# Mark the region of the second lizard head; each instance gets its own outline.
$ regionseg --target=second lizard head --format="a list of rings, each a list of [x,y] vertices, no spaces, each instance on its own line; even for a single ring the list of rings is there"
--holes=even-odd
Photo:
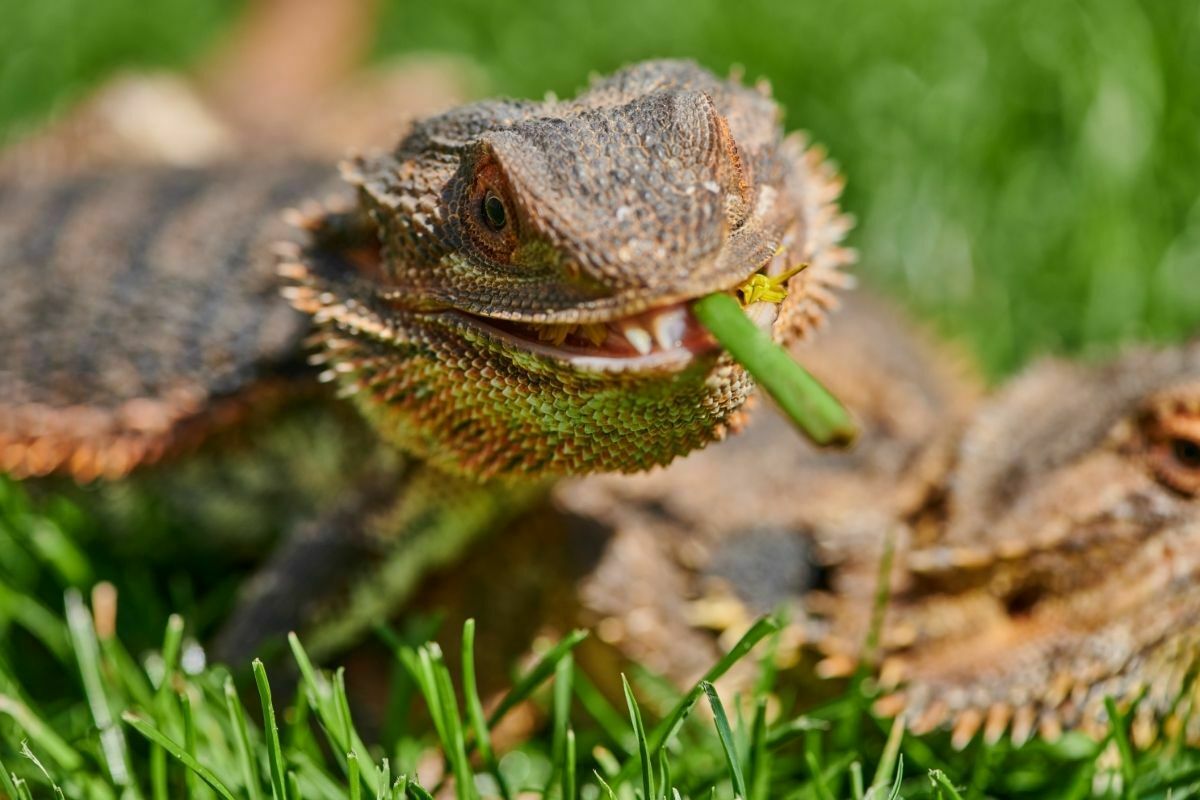
[[[355,159],[345,171],[360,197],[357,209],[317,220],[315,240],[296,270],[296,304],[322,324],[324,349],[347,390],[395,443],[449,471],[482,477],[640,469],[669,461],[722,435],[753,384],[690,315],[689,302],[709,292],[732,290],[759,271],[780,272],[803,258],[815,265],[792,286],[814,290],[796,301],[758,303],[753,315],[780,335],[796,326],[799,305],[823,301],[824,285],[847,255],[833,246],[846,227],[834,204],[839,183],[818,157],[782,136],[778,107],[765,91],[722,80],[687,62],[650,62],[616,73],[571,101],[484,101],[418,122],[392,152]]]

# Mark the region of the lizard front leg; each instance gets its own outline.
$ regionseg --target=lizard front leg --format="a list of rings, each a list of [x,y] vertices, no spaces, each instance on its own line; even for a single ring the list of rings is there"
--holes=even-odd
[[[413,464],[399,473],[372,475],[335,507],[299,527],[285,539],[256,576],[249,581],[214,648],[221,659],[238,664],[265,643],[297,630],[314,657],[323,658],[357,641],[371,626],[385,621],[411,598],[425,576],[455,561],[478,537],[499,529],[545,495],[545,484],[484,484],[448,476],[429,467]]]

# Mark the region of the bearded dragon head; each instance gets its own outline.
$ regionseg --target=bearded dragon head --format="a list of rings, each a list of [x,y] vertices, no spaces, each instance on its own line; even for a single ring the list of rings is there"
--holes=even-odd
[[[783,292],[754,298],[753,317],[782,337],[816,317],[831,300],[826,289],[850,255],[834,245],[848,226],[833,204],[841,185],[817,155],[781,135],[778,107],[765,92],[718,79],[690,63],[652,62],[620,72],[571,101],[484,101],[419,122],[393,151],[355,159],[345,170],[361,201],[355,213],[321,217],[304,263],[284,266],[300,284],[292,297],[323,326],[322,344],[342,383],[395,443],[447,470],[481,477],[640,469],[663,463],[723,435],[753,384],[691,316],[689,302],[710,292],[734,290],[759,273],[775,277],[804,260],[813,266],[791,280],[792,298],[782,301]]]

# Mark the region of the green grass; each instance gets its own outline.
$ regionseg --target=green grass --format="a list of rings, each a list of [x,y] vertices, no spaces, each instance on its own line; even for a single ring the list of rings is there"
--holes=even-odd
[[[156,628],[139,602],[137,571],[106,569],[81,550],[74,571],[39,555],[65,511],[37,515],[14,483],[0,485],[0,577],[13,599],[0,606],[0,797],[67,798],[236,798],[249,800],[422,797],[656,798],[777,798],[825,800],[832,798],[1185,798],[1200,795],[1200,754],[1166,740],[1144,752],[1133,749],[1126,733],[1129,715],[1110,710],[1119,725],[1100,743],[1070,733],[1055,742],[985,745],[978,738],[960,753],[945,734],[909,738],[898,724],[872,716],[870,681],[854,680],[841,695],[816,709],[796,706],[793,686],[775,661],[779,621],[765,617],[686,692],[639,667],[628,673],[624,698],[598,692],[613,676],[587,673],[573,655],[588,634],[577,631],[543,650],[500,697],[481,698],[477,688],[475,626],[469,622],[452,653],[422,634],[380,628],[378,637],[393,666],[391,681],[320,670],[294,636],[287,657],[247,669],[205,663],[195,627],[181,616],[163,613]],[[496,735],[520,708],[531,704],[539,721],[515,748],[511,733]],[[751,687],[736,694],[714,690],[736,666]],[[363,728],[356,718],[370,708],[387,710],[385,717]],[[98,572],[118,583],[91,583]]]
[[[760,623],[758,647],[737,650],[705,677],[711,681],[738,659],[757,660],[762,677],[742,696],[710,695],[702,683],[677,696],[643,673],[633,672],[626,698],[604,698],[571,656],[579,636],[569,637],[515,682],[508,701],[488,709],[477,695],[471,631],[460,653],[384,630],[394,661],[387,725],[369,732],[354,722],[345,673],[320,673],[294,640],[289,662],[237,672],[203,662],[199,644],[238,576],[130,554],[98,536],[96,522],[60,496],[31,500],[15,484],[0,483],[0,796],[48,798],[422,798],[440,789],[485,795],[602,798],[732,796],[736,786],[751,798],[1028,797],[1188,798],[1200,795],[1200,758],[1168,744],[1135,753],[1119,724],[1105,743],[1069,735],[1058,741],[953,750],[944,735],[914,739],[869,713],[869,684],[856,684],[833,703],[797,717],[770,658],[771,623]],[[1048,2],[1044,0],[803,0],[639,0],[410,3],[386,2],[375,57],[432,50],[460,52],[479,65],[495,91],[526,96],[573,92],[593,72],[650,56],[690,56],[719,71],[741,63],[749,76],[768,75],[793,127],[804,127],[828,147],[850,179],[844,205],[860,219],[852,241],[862,254],[861,273],[970,346],[993,377],[1005,374],[1043,351],[1096,354],[1132,338],[1175,339],[1200,328],[1200,80],[1200,6],[1183,0]],[[227,0],[0,0],[0,133],[22,130],[60,110],[110,73],[128,67],[185,68],[211,44],[242,4]],[[520,701],[536,704],[546,722],[531,740],[510,752],[490,740],[495,723]],[[98,633],[86,597],[101,580],[118,589],[117,634]],[[163,541],[162,521],[149,509],[128,541]],[[294,696],[283,687],[296,672],[302,687]]]
[[[262,662],[254,661],[250,685],[238,687],[226,667],[202,665],[193,657],[179,658],[180,648],[193,648],[178,617],[168,623],[163,647],[134,660],[103,619],[109,611],[88,608],[77,592],[69,591],[59,624],[69,629],[71,644],[57,677],[63,684],[54,703],[41,704],[9,673],[0,669],[0,796],[19,798],[220,798],[224,800],[307,800],[529,797],[566,798],[814,798],[933,798],[946,799],[993,796],[1186,798],[1200,793],[1200,760],[1195,753],[1162,747],[1140,754],[1129,748],[1121,726],[1102,743],[1068,735],[1053,745],[1035,742],[1018,749],[976,743],[956,754],[937,738],[906,739],[900,727],[869,715],[869,697],[856,687],[834,703],[798,717],[778,713],[779,694],[765,641],[779,633],[779,622],[764,618],[695,687],[665,703],[657,691],[640,694],[627,679],[622,711],[606,704],[605,715],[626,716],[615,736],[592,719],[596,698],[585,695],[571,653],[584,637],[576,633],[543,653],[502,698],[489,718],[459,709],[484,707],[467,675],[474,656],[470,621],[453,664],[435,643],[395,645],[395,658],[418,688],[423,710],[404,736],[367,743],[351,714],[344,671],[326,672],[314,667],[297,638],[291,637],[292,668],[279,673],[299,675],[299,687],[283,702]],[[490,737],[508,713],[524,703],[540,707],[546,723],[540,735],[508,752],[495,751]],[[712,683],[742,659],[758,660],[761,679],[745,694],[722,697]]]

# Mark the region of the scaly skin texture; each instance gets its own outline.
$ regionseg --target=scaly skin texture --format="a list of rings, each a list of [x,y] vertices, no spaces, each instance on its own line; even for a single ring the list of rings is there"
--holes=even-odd
[[[362,206],[318,216],[293,215],[311,234],[308,245],[281,244],[291,302],[317,320],[321,359],[389,440],[438,469],[474,478],[645,469],[723,436],[753,383],[693,322],[685,302],[708,291],[731,289],[756,272],[778,273],[799,259],[813,265],[792,280],[788,302],[756,304],[757,317],[782,339],[817,321],[850,253],[835,246],[848,225],[833,205],[841,185],[816,153],[780,136],[777,108],[763,92],[717,79],[689,63],[651,62],[621,72],[570,103],[487,101],[420,122],[392,153],[360,159],[347,172]],[[24,343],[0,354],[0,402],[7,411],[0,433],[0,467],[19,476],[66,472],[83,479],[117,476],[174,451],[218,406],[257,388],[299,352],[303,325],[272,300],[266,246],[273,207],[329,185],[319,169],[242,167],[200,172],[110,173],[10,188],[3,196],[4,269],[13,279],[0,332]],[[504,224],[492,231],[482,206],[499,203]],[[72,324],[40,325],[55,302]],[[54,273],[52,288],[38,278]]]
[[[849,225],[835,204],[842,185],[818,151],[781,134],[778,110],[765,90],[720,80],[688,62],[651,62],[601,81],[574,102],[480,102],[416,123],[393,151],[359,158],[345,168],[349,184],[300,158],[273,160],[250,148],[250,159],[186,170],[148,165],[124,167],[108,148],[45,174],[0,164],[0,266],[10,284],[0,305],[0,337],[15,344],[0,352],[0,469],[19,478],[66,474],[78,480],[114,479],[197,448],[251,420],[259,426],[299,400],[328,397],[313,378],[336,379],[377,430],[411,458],[362,458],[380,469],[356,471],[341,504],[320,515],[306,535],[277,551],[222,638],[225,656],[241,657],[265,636],[308,623],[308,610],[336,623],[311,641],[340,647],[410,591],[420,571],[452,559],[473,536],[503,523],[545,494],[547,476],[603,470],[637,471],[719,439],[734,424],[753,383],[694,322],[685,304],[700,293],[732,289],[756,272],[778,275],[803,260],[811,266],[790,280],[786,301],[754,303],[749,312],[779,338],[792,337],[819,323],[851,254],[837,245]],[[350,586],[347,576],[296,570],[306,555],[380,579],[336,603],[287,602],[312,588]],[[274,210],[290,204],[294,232],[284,232]],[[323,208],[299,200],[330,195]],[[57,143],[43,155],[75,150]],[[443,500],[457,513],[437,513]]]
[[[826,459],[787,437],[779,418],[763,413],[743,435],[637,479],[608,475],[560,485],[555,494],[564,529],[593,544],[585,554],[556,555],[550,540],[535,545],[550,564],[565,558],[575,589],[549,586],[538,590],[558,599],[546,627],[593,625],[604,643],[591,658],[632,658],[683,683],[693,681],[756,615],[787,605],[794,621],[783,650],[815,657],[819,676],[848,676],[865,657],[882,687],[876,710],[890,717],[901,713],[914,733],[947,727],[960,748],[977,735],[1023,741],[1036,734],[1053,739],[1067,728],[1104,736],[1108,695],[1134,712],[1132,736],[1142,746],[1162,734],[1200,741],[1197,689],[1191,683],[1200,656],[1200,342],[1162,350],[1139,349],[1098,366],[1051,361],[1034,367],[980,405],[972,383],[944,370],[948,357],[926,349],[878,309],[864,311],[858,301],[801,355],[861,419],[865,436],[855,452]],[[881,578],[881,559],[890,540],[894,552],[878,647],[864,653]]]
[[[571,102],[490,101],[460,108],[417,125],[393,152],[357,159],[345,174],[358,187],[362,210],[337,210],[306,220],[314,239],[282,272],[297,283],[288,296],[319,323],[323,353],[341,384],[390,440],[446,472],[477,478],[636,470],[663,463],[723,436],[753,387],[750,378],[700,330],[685,304],[703,293],[732,289],[760,270],[775,275],[800,260],[813,265],[792,280],[790,301],[758,304],[756,317],[779,338],[790,338],[819,318],[850,254],[835,245],[848,225],[832,205],[841,184],[799,140],[781,138],[777,107],[764,92],[717,78],[687,62],[649,62],[604,79]]]

